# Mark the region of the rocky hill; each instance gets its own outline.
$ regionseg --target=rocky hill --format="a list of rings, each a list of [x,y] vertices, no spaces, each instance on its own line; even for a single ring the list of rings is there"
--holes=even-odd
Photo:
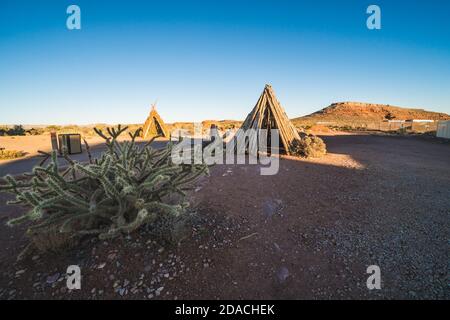
[[[306,116],[293,119],[291,120],[297,125],[310,125],[319,122],[333,122],[341,124],[359,122],[377,122],[385,120],[402,120],[417,119],[440,120],[450,120],[450,115],[443,113],[433,112],[420,109],[413,109],[387,105],[353,102],[341,102],[335,103],[321,110]]]

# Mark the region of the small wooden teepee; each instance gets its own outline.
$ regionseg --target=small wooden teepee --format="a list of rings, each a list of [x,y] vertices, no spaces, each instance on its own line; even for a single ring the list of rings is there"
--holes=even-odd
[[[279,129],[279,140],[280,153],[291,154],[291,149],[292,145],[295,140],[300,140],[300,137],[296,128],[291,122],[277,99],[271,85],[266,85],[261,95],[252,111],[248,115],[237,134],[235,138],[239,139],[243,132],[249,129]],[[268,139],[270,143],[270,136]]]
[[[142,135],[143,139],[151,138],[151,137],[159,135],[163,137],[168,137],[169,133],[167,128],[162,119],[159,115],[156,110],[155,105],[152,105],[152,108],[149,115],[144,124]]]

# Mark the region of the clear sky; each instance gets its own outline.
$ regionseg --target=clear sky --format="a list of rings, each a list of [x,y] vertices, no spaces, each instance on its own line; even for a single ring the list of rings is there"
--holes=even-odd
[[[266,82],[271,84],[290,118],[308,114],[337,101],[360,101],[421,108],[450,113],[450,0],[414,1],[347,0],[343,1],[248,1],[242,0],[124,1],[64,0],[44,1],[0,0],[0,124],[140,123],[145,120],[152,102],[158,99],[158,111],[167,122],[212,119],[243,119],[254,105]],[[382,30],[369,30],[366,26],[366,9],[372,3],[381,7]],[[81,7],[81,30],[66,29],[67,8],[71,3]]]

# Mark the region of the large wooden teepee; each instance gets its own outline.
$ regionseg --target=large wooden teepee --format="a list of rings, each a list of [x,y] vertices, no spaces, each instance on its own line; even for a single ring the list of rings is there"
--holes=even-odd
[[[249,129],[279,129],[279,140],[280,153],[291,154],[291,149],[292,145],[295,140],[300,140],[300,137],[296,128],[291,122],[276,97],[271,85],[266,85],[261,95],[252,111],[249,113],[237,134],[235,138],[239,139],[243,132]],[[268,141],[270,144],[270,137],[268,137]],[[242,150],[238,150],[238,152],[242,152]]]
[[[163,137],[168,137],[169,132],[161,117],[159,115],[156,110],[155,105],[152,105],[152,108],[149,115],[144,124],[142,135],[143,139],[151,138],[151,137],[159,135]]]

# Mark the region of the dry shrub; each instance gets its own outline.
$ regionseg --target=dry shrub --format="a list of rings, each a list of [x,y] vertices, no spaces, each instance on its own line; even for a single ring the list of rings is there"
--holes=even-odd
[[[310,158],[320,158],[326,154],[326,146],[323,140],[317,136],[311,135],[304,135],[301,139],[294,142],[292,149],[293,154],[303,157]]]
[[[0,160],[4,160],[21,158],[22,157],[26,155],[26,153],[22,151],[14,150],[0,150]]]
[[[332,129],[327,126],[323,125],[312,125],[308,130],[308,131],[313,132],[328,133],[332,133],[333,131]]]

